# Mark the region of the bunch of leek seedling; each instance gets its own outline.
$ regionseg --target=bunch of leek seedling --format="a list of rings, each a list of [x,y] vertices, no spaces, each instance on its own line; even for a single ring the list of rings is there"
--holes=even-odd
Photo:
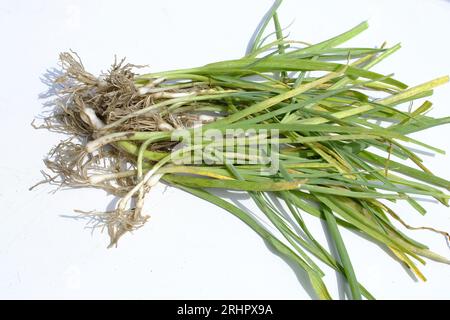
[[[108,229],[112,247],[123,234],[140,227],[149,219],[143,209],[145,195],[159,180],[213,203],[239,218],[262,237],[279,253],[292,261],[307,274],[317,296],[323,299],[331,298],[323,279],[324,273],[313,260],[319,260],[342,274],[348,282],[352,299],[374,298],[357,279],[339,229],[347,228],[382,245],[421,279],[425,279],[416,265],[426,258],[445,263],[450,261],[407,236],[395,227],[391,221],[395,220],[412,230],[389,206],[388,202],[405,201],[420,214],[425,214],[425,209],[414,199],[415,195],[432,197],[448,207],[449,195],[441,190],[450,188],[450,182],[433,174],[418,155],[404,144],[415,144],[439,153],[443,151],[406,135],[449,122],[450,117],[436,119],[426,114],[432,104],[427,100],[417,106],[411,106],[414,100],[431,96],[433,88],[449,81],[446,76],[416,86],[410,87],[389,75],[380,74],[369,70],[401,47],[397,45],[389,48],[337,47],[367,29],[367,24],[363,23],[333,38],[313,45],[285,39],[274,6],[265,19],[249,53],[240,59],[212,63],[201,67],[137,75],[133,71],[137,67],[121,61],[114,63],[108,72],[98,78],[86,71],[75,53],[64,53],[60,56],[64,74],[56,80],[59,92],[54,111],[41,127],[69,134],[69,138],[52,149],[45,163],[52,174],[45,173],[46,181],[72,187],[93,187],[103,189],[121,197],[115,210],[108,212],[86,212]],[[203,135],[212,128],[226,139],[226,129],[265,131],[269,142],[277,144],[278,168],[273,172],[267,169],[267,162],[245,163],[237,161],[251,157],[248,151],[240,152],[239,146],[251,144],[250,137],[233,140],[231,152],[213,144],[213,157],[223,162],[179,163],[181,157],[212,146],[207,137],[199,143],[194,139],[180,147],[173,137],[177,130]],[[214,193],[215,188],[246,192],[277,230],[276,234],[252,215]],[[302,214],[309,214],[325,221],[337,252],[335,257],[315,239],[302,218]],[[263,38],[264,29],[270,21],[274,22],[275,32]],[[399,104],[412,103],[408,111],[401,111]],[[288,218],[277,203],[282,203],[288,212]],[[270,136],[271,130],[277,130],[279,137]],[[443,231],[421,227],[448,236]],[[401,163],[411,159],[412,166]]]

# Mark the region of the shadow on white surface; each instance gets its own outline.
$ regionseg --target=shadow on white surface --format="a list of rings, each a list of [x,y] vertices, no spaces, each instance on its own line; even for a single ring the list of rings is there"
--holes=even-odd
[[[279,257],[294,271],[299,282],[307,293],[311,299],[318,299],[310,283],[308,275],[301,269],[290,259],[280,254],[268,243],[264,240],[265,245],[269,249],[271,253]],[[214,194],[222,198],[228,200],[245,212],[260,221],[262,220],[251,210],[241,203],[239,200],[250,200],[249,196],[242,193],[237,193],[224,190],[214,190]],[[264,223],[259,222],[263,225]]]

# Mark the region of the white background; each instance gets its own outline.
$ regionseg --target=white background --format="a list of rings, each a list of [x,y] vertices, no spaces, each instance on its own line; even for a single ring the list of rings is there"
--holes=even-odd
[[[70,49],[78,51],[88,69],[95,73],[108,68],[115,54],[137,64],[149,64],[153,71],[199,65],[218,60],[236,58],[244,54],[249,38],[272,2],[235,0],[221,1],[30,1],[4,1],[0,3],[1,76],[0,81],[1,134],[0,181],[0,298],[231,298],[310,299],[292,268],[281,258],[270,251],[262,240],[241,222],[223,210],[176,189],[160,186],[150,192],[147,208],[152,217],[148,224],[133,235],[124,236],[117,249],[106,249],[108,235],[84,229],[86,222],[62,217],[73,214],[73,209],[104,210],[113,198],[100,191],[86,190],[61,191],[51,195],[52,186],[43,186],[31,192],[27,188],[39,180],[44,154],[62,137],[45,131],[34,131],[30,125],[32,118],[43,110],[38,95],[47,89],[40,79],[48,68],[57,67],[58,52]],[[284,27],[296,19],[290,28],[291,38],[312,42],[323,40],[346,30],[364,20],[369,19],[370,29],[350,42],[349,45],[379,45],[385,40],[392,45],[401,41],[404,48],[375,68],[382,73],[395,72],[398,79],[417,84],[450,72],[449,52],[450,2],[442,0],[366,1],[288,1],[278,10]],[[376,245],[348,232],[343,231],[358,277],[378,299],[400,298],[413,299],[449,298],[450,267],[430,261],[422,270],[428,278],[427,283],[415,282],[401,266]],[[396,206],[401,216],[413,225],[426,225],[448,230],[450,226],[450,210],[434,203],[422,202],[429,211],[425,218],[403,205]],[[450,126],[433,129],[415,136],[449,152]],[[424,231],[407,232],[449,258],[450,250],[443,237]],[[435,116],[450,115],[450,85],[437,89],[433,99]],[[431,169],[449,180],[449,156],[436,156],[425,159]],[[325,279],[334,298],[342,297],[335,272],[326,268],[327,275]],[[320,222],[305,215],[315,234],[326,244]],[[252,208],[248,199],[234,196],[242,203]]]

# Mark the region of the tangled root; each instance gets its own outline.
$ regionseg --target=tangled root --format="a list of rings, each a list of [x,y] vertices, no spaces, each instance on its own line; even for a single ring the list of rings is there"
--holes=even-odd
[[[60,63],[63,71],[53,79],[52,88],[53,98],[52,103],[53,109],[50,114],[44,117],[41,125],[31,124],[36,128],[67,134],[69,138],[62,141],[50,151],[44,162],[49,172],[43,172],[44,178],[39,184],[45,182],[61,187],[94,187],[124,198],[116,210],[105,212],[90,212],[82,214],[91,217],[96,217],[99,222],[107,228],[111,241],[111,246],[116,245],[119,238],[125,233],[139,228],[148,220],[148,216],[142,215],[143,200],[144,194],[152,187],[136,175],[136,158],[111,145],[104,145],[93,153],[87,153],[86,143],[108,133],[130,131],[157,131],[172,130],[188,127],[199,121],[197,114],[189,112],[196,107],[187,105],[173,112],[168,109],[142,113],[134,113],[171,97],[179,95],[184,96],[209,91],[209,85],[196,83],[175,87],[162,87],[158,85],[165,80],[155,81],[142,90],[135,83],[135,74],[132,70],[140,66],[125,63],[124,59],[114,62],[108,71],[97,77],[86,71],[78,55],[66,52],[60,54]],[[149,150],[170,152],[177,142],[155,142],[149,146]]]
[[[46,182],[61,188],[66,187],[93,187],[102,189],[117,196],[124,197],[137,183],[134,159],[125,153],[110,146],[106,146],[98,150],[93,154],[86,153],[85,143],[96,137],[99,127],[98,122],[107,124],[133,111],[152,103],[148,96],[143,96],[138,92],[133,80],[135,75],[132,71],[135,65],[125,64],[123,60],[114,62],[109,71],[98,78],[86,71],[79,57],[74,53],[61,53],[60,60],[63,73],[54,79],[52,84],[53,92],[52,101],[53,109],[50,115],[44,116],[42,125],[31,124],[38,129],[47,129],[54,132],[67,134],[69,138],[62,141],[51,150],[44,161],[48,171],[43,173],[45,179],[38,184]],[[118,240],[124,233],[139,228],[147,221],[148,217],[136,214],[132,208],[125,211],[99,212],[82,213],[89,217],[96,217],[99,222],[107,228],[111,239],[111,245],[116,244]],[[140,119],[131,119],[116,130],[126,130],[137,128],[152,131],[157,129],[157,123],[162,120],[155,117],[147,117]],[[97,123],[90,121],[85,117],[87,108],[93,110]]]
[[[107,248],[111,248],[117,246],[119,238],[128,232],[131,232],[140,228],[146,223],[149,218],[149,216],[134,215],[134,210],[128,210],[128,211],[119,213],[117,210],[102,212],[92,211],[88,212],[77,210],[75,210],[86,218],[92,218],[92,220],[96,221],[95,226],[96,228],[107,229],[110,238],[110,242]]]
[[[62,141],[51,150],[44,161],[44,163],[51,174],[43,172],[44,180],[38,183],[39,184],[46,182],[55,185],[59,188],[70,187],[92,187],[104,190],[117,196],[124,196],[135,184],[135,178],[130,174],[129,176],[122,174],[126,168],[131,168],[130,163],[126,160],[126,156],[111,148],[105,148],[93,155],[86,152],[84,144],[73,142],[75,139],[72,137]],[[110,176],[115,179],[92,179],[97,176]]]

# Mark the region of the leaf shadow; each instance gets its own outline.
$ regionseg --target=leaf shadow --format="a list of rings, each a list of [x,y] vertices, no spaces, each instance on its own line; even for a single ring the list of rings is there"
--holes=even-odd
[[[294,272],[299,282],[305,290],[309,297],[314,300],[318,299],[318,298],[311,284],[308,276],[306,272],[300,268],[294,261],[276,251],[268,242],[264,240],[264,243],[271,253],[277,256],[283,260]],[[252,199],[244,193],[237,193],[231,192],[224,190],[214,190],[213,193],[223,199],[227,199],[239,208],[251,216],[261,224],[263,225],[266,224],[247,207],[240,202],[243,200],[247,200]]]

